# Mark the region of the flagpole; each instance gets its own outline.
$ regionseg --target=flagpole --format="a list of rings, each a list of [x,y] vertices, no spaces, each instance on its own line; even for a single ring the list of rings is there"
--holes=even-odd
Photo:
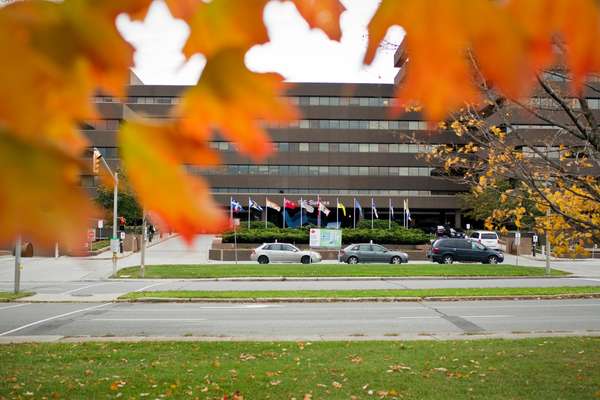
[[[268,213],[268,207],[267,202],[268,200],[266,196],[265,197],[265,229],[267,229]]]
[[[339,223],[339,207],[338,209],[339,203],[339,198],[336,198],[336,228],[338,229],[340,228]]]
[[[388,229],[391,229],[391,198],[388,198],[388,206],[389,204],[388,211]]]
[[[404,199],[403,217],[403,223],[405,230],[407,226],[407,215],[406,211],[407,205],[407,201],[408,200]]]
[[[320,197],[321,196],[317,195],[317,207],[318,227],[321,228],[321,218],[320,201]]]
[[[283,201],[283,208],[282,212],[283,220],[283,227],[285,230],[286,226],[285,216],[286,210],[286,206],[285,208],[286,203],[286,199],[284,196]]]
[[[303,223],[302,219],[303,205],[303,200],[301,196],[300,203],[300,228],[302,228]]]
[[[233,199],[232,201],[232,196],[230,196],[230,220],[232,224],[233,222],[233,214],[232,203]]]
[[[353,198],[354,203],[353,206],[353,229],[357,228],[356,227],[356,200],[357,199]]]
[[[371,229],[373,229],[373,219],[374,209],[373,198],[371,198]]]
[[[250,229],[250,221],[251,205],[251,200],[249,196],[248,199],[248,229]]]

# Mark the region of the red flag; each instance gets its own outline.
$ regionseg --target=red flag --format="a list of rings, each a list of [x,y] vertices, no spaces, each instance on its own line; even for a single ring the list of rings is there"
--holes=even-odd
[[[285,199],[284,203],[284,207],[290,209],[294,209],[298,207],[298,205],[294,202],[290,200],[286,199]]]

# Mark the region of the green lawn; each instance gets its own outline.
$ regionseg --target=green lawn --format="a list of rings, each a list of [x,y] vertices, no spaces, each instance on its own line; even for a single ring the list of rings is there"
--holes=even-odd
[[[314,264],[310,265],[296,264],[271,264],[267,265],[251,264],[212,264],[210,265],[156,265],[146,266],[145,278],[210,278],[233,277],[338,277],[342,276],[359,277],[393,277],[416,276],[542,276],[546,273],[543,268],[529,267],[518,267],[511,265],[459,264],[448,265],[428,264],[392,265],[388,264],[361,264],[357,265],[337,264]],[[139,267],[129,267],[119,270],[118,277],[139,278]],[[569,274],[558,270],[552,270],[552,275],[558,276]]]
[[[0,399],[155,399],[164,398],[207,399],[232,399],[236,392],[245,399],[487,399],[494,400],[517,399],[592,399],[600,397],[600,338],[573,338],[502,340],[388,342],[157,342],[131,343],[37,344],[0,345]]]
[[[99,240],[95,242],[92,243],[92,251],[98,250],[106,247],[110,246],[110,240],[108,239],[102,239],[104,240]]]
[[[526,296],[549,295],[584,294],[600,294],[600,286],[589,286],[585,287],[568,287],[494,288],[458,288],[399,290],[308,290],[256,291],[153,291],[131,292],[119,298],[124,299],[161,298],[170,298],[189,299],[193,298],[218,299],[294,298],[353,298],[376,297],[444,297],[448,296],[455,297],[488,296]]]
[[[16,299],[33,295],[35,293],[29,292],[20,292],[16,294],[12,292],[0,292],[0,302],[7,302]]]

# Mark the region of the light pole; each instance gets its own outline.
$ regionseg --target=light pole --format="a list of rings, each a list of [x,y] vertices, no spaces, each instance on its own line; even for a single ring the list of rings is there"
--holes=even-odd
[[[15,247],[15,259],[14,282],[14,294],[18,294],[20,290],[20,281],[21,259],[21,236],[19,235],[16,240]]]
[[[118,203],[118,181],[119,181],[117,172],[113,172],[102,155],[98,149],[94,147],[94,157],[100,159],[110,175],[113,179],[114,183],[113,208],[113,232],[112,237],[110,242],[112,253],[113,275],[116,275],[117,269],[117,254],[119,243],[117,236],[117,225]],[[95,161],[94,159],[93,164],[94,166]]]

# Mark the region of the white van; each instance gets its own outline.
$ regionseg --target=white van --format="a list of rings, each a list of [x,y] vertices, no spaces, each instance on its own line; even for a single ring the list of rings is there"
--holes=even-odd
[[[496,232],[490,231],[475,231],[471,233],[470,238],[475,241],[482,244],[491,249],[500,249],[499,238]]]

